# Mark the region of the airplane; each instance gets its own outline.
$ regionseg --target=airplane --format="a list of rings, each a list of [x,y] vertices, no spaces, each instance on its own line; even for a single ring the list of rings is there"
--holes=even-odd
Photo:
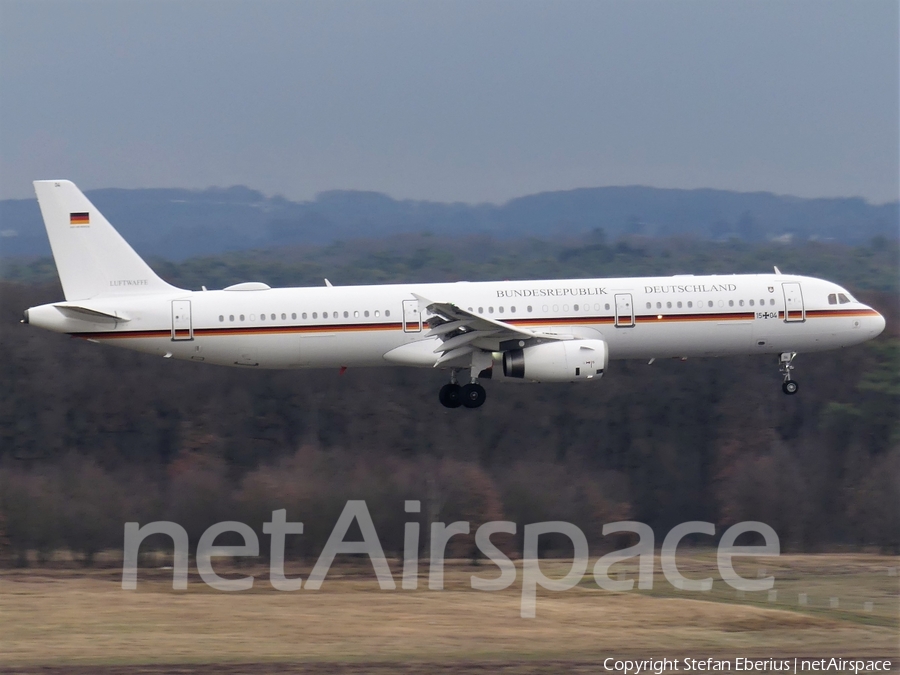
[[[450,379],[439,391],[439,401],[447,408],[479,408],[487,397],[481,379],[518,382],[591,382],[600,380],[614,360],[729,356],[747,354],[777,354],[784,394],[795,395],[799,386],[792,376],[796,354],[848,347],[876,338],[886,326],[883,316],[829,280],[780,273],[758,274],[437,283],[347,286],[272,288],[261,282],[240,283],[220,290],[189,291],[172,286],[155,274],[72,181],[44,180],[33,182],[66,300],[26,309],[22,322],[93,342],[102,342],[168,358],[246,368],[280,369],[403,366],[445,369]]]

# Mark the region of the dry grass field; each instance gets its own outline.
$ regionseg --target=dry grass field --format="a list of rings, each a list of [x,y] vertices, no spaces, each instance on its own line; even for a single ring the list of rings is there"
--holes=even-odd
[[[49,566],[0,572],[0,670],[7,672],[152,673],[171,672],[506,672],[601,672],[603,658],[685,658],[881,656],[899,660],[897,557],[854,555],[786,555],[736,566],[744,576],[775,575],[776,599],[765,592],[739,594],[719,580],[708,593],[676,591],[657,570],[653,590],[616,593],[600,590],[588,575],[578,587],[562,592],[539,591],[536,619],[520,618],[521,570],[515,585],[502,592],[480,592],[470,588],[469,575],[495,576],[495,566],[448,562],[443,591],[427,591],[427,562],[420,566],[419,590],[380,591],[368,564],[335,566],[319,591],[274,592],[263,568],[246,567],[233,572],[257,577],[253,590],[228,594],[210,589],[192,572],[188,591],[173,591],[170,570],[141,568],[137,591],[121,590],[121,569],[82,570]],[[714,553],[679,554],[679,564],[686,577],[717,576]],[[567,561],[542,562],[546,574],[565,574]],[[613,567],[612,576],[633,574],[629,561]],[[309,569],[289,569],[289,574],[307,575]],[[807,605],[799,605],[799,593],[807,594]]]

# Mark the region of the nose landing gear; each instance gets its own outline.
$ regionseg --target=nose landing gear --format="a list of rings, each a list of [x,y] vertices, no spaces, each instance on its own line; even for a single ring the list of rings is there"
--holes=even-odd
[[[796,352],[785,352],[780,355],[779,360],[779,370],[782,374],[783,380],[782,389],[785,394],[790,395],[796,394],[799,388],[799,384],[791,378],[791,371],[795,368],[792,364],[793,360],[796,356]]]

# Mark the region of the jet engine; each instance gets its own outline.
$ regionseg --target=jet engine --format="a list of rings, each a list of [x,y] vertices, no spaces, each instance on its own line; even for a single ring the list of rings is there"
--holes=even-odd
[[[608,349],[605,341],[594,339],[578,339],[544,343],[502,353],[503,376],[537,382],[571,382],[596,380],[601,377],[608,364]]]

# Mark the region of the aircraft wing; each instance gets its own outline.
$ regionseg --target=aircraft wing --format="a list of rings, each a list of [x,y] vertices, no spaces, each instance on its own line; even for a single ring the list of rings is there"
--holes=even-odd
[[[438,337],[442,343],[433,351],[438,355],[435,366],[444,365],[448,362],[466,357],[478,351],[492,352],[520,348],[530,341],[538,339],[543,340],[571,339],[573,336],[537,331],[490,318],[465,310],[450,302],[434,302],[421,296],[414,294],[423,309],[428,311],[431,315],[427,320],[428,330],[425,337]]]

